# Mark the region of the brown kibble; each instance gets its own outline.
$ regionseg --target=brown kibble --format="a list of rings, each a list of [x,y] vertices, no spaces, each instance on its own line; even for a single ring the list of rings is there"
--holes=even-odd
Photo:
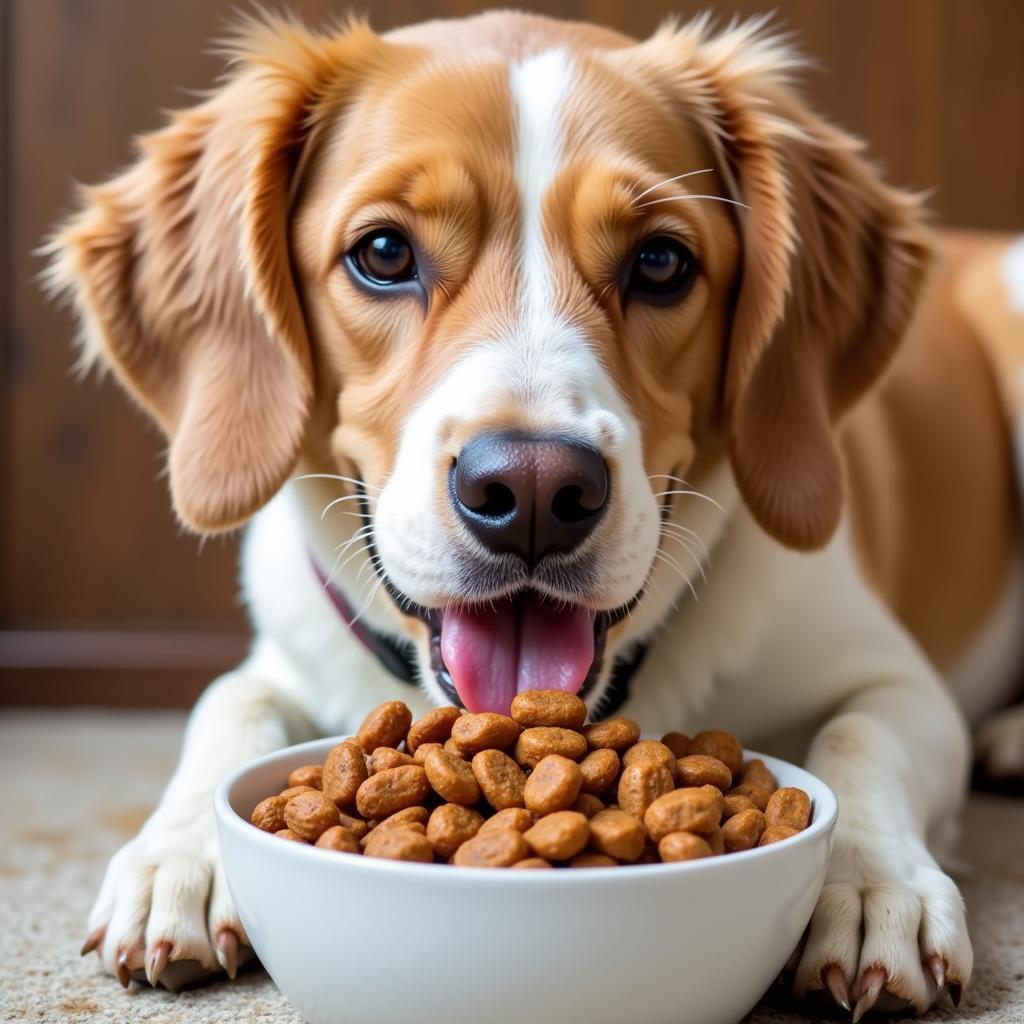
[[[560,811],[543,817],[523,835],[535,855],[551,860],[569,860],[584,848],[589,840],[590,832],[588,819],[584,815],[571,811]]]
[[[658,798],[673,791],[675,783],[672,774],[662,765],[652,761],[641,761],[624,769],[620,777],[617,792],[618,804],[621,810],[639,819],[643,818],[646,811]]]
[[[766,846],[789,838],[798,834],[798,830],[786,825],[768,825],[762,834],[758,843],[759,847]]]
[[[658,844],[658,852],[663,862],[672,862],[699,859],[712,856],[713,852],[707,841],[700,836],[686,831],[676,831],[663,836]]]
[[[468,754],[450,737],[445,742],[443,746],[444,752],[453,756],[458,757],[464,760],[471,760]]]
[[[278,837],[287,840],[302,843],[307,842],[303,838],[287,828],[286,828],[273,833]]]
[[[315,842],[328,828],[339,824],[340,819],[338,810],[334,803],[321,792],[313,790],[296,795],[288,801],[284,809],[284,818],[288,828],[307,842]]]
[[[690,745],[690,754],[704,754],[714,757],[723,762],[734,776],[739,774],[743,761],[743,750],[742,746],[736,737],[729,733],[721,730],[707,730],[696,734],[693,738]]]
[[[567,729],[555,727],[533,727],[524,730],[517,740],[515,750],[515,758],[521,766],[533,768],[545,757],[556,754],[578,762],[587,752],[587,742],[580,733]]]
[[[312,787],[304,785],[289,787],[282,791],[279,795],[286,800],[286,801],[299,794],[304,792],[317,791]]]
[[[358,837],[349,829],[339,825],[330,827],[321,834],[315,844],[319,848],[345,853],[357,854],[361,852],[361,848]]]
[[[269,797],[260,802],[253,810],[251,816],[251,823],[264,831],[276,833],[286,828],[284,812],[288,799],[281,795]]]
[[[524,791],[524,799],[527,809],[538,815],[544,815],[569,808],[579,795],[582,779],[580,768],[576,763],[560,755],[555,754],[542,758],[526,781]]]
[[[591,724],[584,727],[582,732],[590,749],[611,749],[620,753],[637,741],[640,736],[640,725],[633,720],[623,717],[614,717],[604,721]]]
[[[531,869],[550,869],[553,867],[551,863],[543,858],[537,857],[528,857],[511,865],[512,869],[526,870]]]
[[[693,754],[677,760],[679,786],[694,787],[705,785],[713,785],[724,793],[732,787],[732,774],[727,766],[715,757],[702,754]]]
[[[423,765],[428,781],[436,793],[450,803],[468,806],[475,804],[480,798],[480,788],[470,764],[460,758],[446,753],[440,748],[432,748],[426,758]]]
[[[581,813],[589,819],[598,813],[606,809],[606,806],[600,798],[591,794],[581,793],[574,802],[569,809]]]
[[[392,747],[378,747],[371,753],[369,764],[369,774],[375,774],[381,771],[416,763],[413,757]]]
[[[651,837],[658,843],[668,833],[683,831],[704,834],[712,832],[719,825],[721,808],[712,796],[703,789],[678,789],[661,796],[647,808],[643,820]]]
[[[454,854],[453,863],[459,866],[491,868],[511,867],[529,856],[529,849],[522,833],[512,829],[493,829],[485,832],[478,832],[476,836],[461,844]]]
[[[489,818],[485,820],[481,826],[480,831],[487,831],[495,829],[512,829],[523,833],[532,826],[536,820],[532,814],[523,807],[509,807],[499,811]]]
[[[586,719],[587,711],[585,703],[576,695],[556,690],[532,690],[518,693],[513,699],[511,706],[511,716],[517,723],[525,728],[534,727],[558,727],[578,730]]]
[[[431,752],[436,751],[440,751],[444,752],[444,745],[438,743],[428,742],[424,742],[419,745],[413,758],[414,763],[422,766]]]
[[[472,771],[487,802],[496,810],[524,806],[525,774],[511,757],[497,750],[485,750],[474,755],[471,764]]]
[[[406,747],[410,754],[415,754],[420,745],[427,742],[444,744],[451,734],[453,724],[461,717],[461,710],[452,706],[431,709],[410,727],[406,741]]]
[[[744,763],[739,774],[736,779],[737,784],[749,784],[773,792],[778,788],[775,776],[767,767],[761,759],[753,759]]]
[[[351,741],[344,741],[333,748],[328,754],[323,767],[323,792],[340,809],[351,806],[355,802],[358,789],[370,777],[362,748]]]
[[[452,726],[451,737],[460,748],[470,756],[487,749],[504,750],[510,748],[516,741],[520,733],[520,726],[509,716],[492,712],[481,712],[461,716]]]
[[[289,774],[288,783],[289,788],[300,787],[307,787],[317,790],[322,790],[322,765],[307,765],[295,769]]]
[[[647,838],[645,828],[638,819],[622,810],[608,809],[599,812],[590,819],[590,843],[599,852],[619,861],[635,861],[644,850]]]
[[[434,859],[433,849],[430,842],[424,834],[410,827],[376,831],[367,841],[364,852],[366,856],[405,861],[432,863]]]
[[[614,858],[601,853],[589,851],[584,851],[571,859],[568,865],[569,868],[586,868],[613,867],[619,864]]]
[[[395,700],[383,703],[372,710],[363,721],[355,737],[356,741],[365,753],[369,754],[378,747],[388,747],[397,748],[400,743],[404,741],[412,723],[412,713],[404,702]]]
[[[676,731],[672,731],[663,736],[661,742],[671,750],[676,759],[686,756],[691,752],[690,749],[691,742],[690,737],[682,733]]]
[[[370,830],[370,826],[363,819],[347,814],[343,812],[339,812],[340,825],[352,831],[356,838],[361,840]]]
[[[731,853],[747,850],[757,846],[766,827],[765,815],[755,807],[740,811],[728,818],[722,826],[725,852]]]
[[[745,796],[761,811],[765,810],[773,791],[767,789],[761,786],[748,783],[741,783],[728,791],[727,796]]]
[[[445,859],[451,858],[462,844],[475,836],[479,831],[484,820],[477,811],[456,803],[447,803],[438,807],[431,813],[426,829],[426,834],[438,855]]]
[[[724,797],[723,822],[728,820],[733,816],[745,810],[751,809],[758,810],[757,806],[753,800],[748,796],[736,793],[733,791]]]
[[[605,792],[614,784],[620,769],[620,762],[619,755],[611,749],[598,749],[588,753],[579,764],[583,779],[580,791],[585,794],[599,795]]]
[[[416,765],[388,769],[369,777],[359,786],[356,796],[356,805],[361,815],[366,818],[385,818],[403,809],[421,803],[431,791],[424,768]]]
[[[771,796],[765,809],[765,818],[769,826],[787,826],[797,831],[801,831],[809,825],[811,814],[811,800],[803,790],[793,787],[779,789]]]
[[[659,741],[653,740],[641,740],[627,749],[622,756],[622,763],[624,767],[643,761],[651,761],[665,766],[676,779],[677,775],[677,758],[667,746]]]
[[[725,852],[725,841],[723,829],[719,826],[717,826],[705,834],[704,837],[710,848],[714,856],[722,856]]]
[[[425,826],[431,813],[425,806],[415,805],[400,810],[389,816],[378,821],[371,831],[399,827],[405,827],[417,824]]]

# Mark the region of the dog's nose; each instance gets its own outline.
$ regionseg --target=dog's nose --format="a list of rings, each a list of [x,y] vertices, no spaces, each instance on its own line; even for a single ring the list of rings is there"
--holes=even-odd
[[[496,553],[514,552],[533,566],[546,553],[570,551],[594,529],[607,503],[610,482],[605,462],[597,450],[569,437],[487,433],[479,435],[463,447],[449,476],[452,503],[463,522],[484,545]]]

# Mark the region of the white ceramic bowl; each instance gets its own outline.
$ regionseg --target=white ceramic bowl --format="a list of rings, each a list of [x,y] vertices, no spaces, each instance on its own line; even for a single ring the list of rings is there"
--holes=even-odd
[[[813,823],[797,837],[764,848],[701,861],[614,868],[523,872],[402,863],[347,855],[283,841],[252,826],[248,820],[255,803],[281,789],[292,768],[322,761],[337,739],[325,739],[288,748],[250,763],[225,780],[214,796],[221,850],[229,886],[254,949],[276,984],[310,1024],[358,1024],[412,1020],[430,1024],[623,1024],[737,1024],[777,977],[808,922],[824,881],[837,811],[836,798],[826,785],[798,767],[760,754],[782,785],[800,786],[813,798]]]

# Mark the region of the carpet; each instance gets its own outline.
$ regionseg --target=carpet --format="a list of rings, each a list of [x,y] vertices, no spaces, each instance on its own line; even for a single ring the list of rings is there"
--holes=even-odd
[[[177,756],[185,716],[172,712],[7,711],[0,718],[0,991],[0,1019],[7,1024],[18,1022],[158,1022],[164,1024],[237,1024],[241,1022],[302,1023],[262,970],[243,973],[235,983],[221,982],[176,994],[134,985],[127,991],[99,972],[96,957],[79,958],[86,918],[107,858],[137,830],[157,798]],[[968,869],[961,880],[968,907],[976,956],[975,976],[959,1012],[946,1000],[921,1021],[958,1021],[969,1024],[1024,1024],[1024,800],[974,794],[966,811],[962,855]],[[748,1017],[746,1024],[803,1024],[820,1018],[793,1011],[771,998]]]

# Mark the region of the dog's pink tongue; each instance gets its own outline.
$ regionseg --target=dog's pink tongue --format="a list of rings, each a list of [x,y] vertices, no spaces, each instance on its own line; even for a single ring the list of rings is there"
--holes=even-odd
[[[513,697],[522,690],[550,689],[576,693],[584,682],[594,658],[594,613],[586,609],[559,609],[530,595],[516,604],[506,601],[495,607],[445,612],[442,619],[441,648],[443,659],[462,702],[472,712],[492,711],[508,715]]]

